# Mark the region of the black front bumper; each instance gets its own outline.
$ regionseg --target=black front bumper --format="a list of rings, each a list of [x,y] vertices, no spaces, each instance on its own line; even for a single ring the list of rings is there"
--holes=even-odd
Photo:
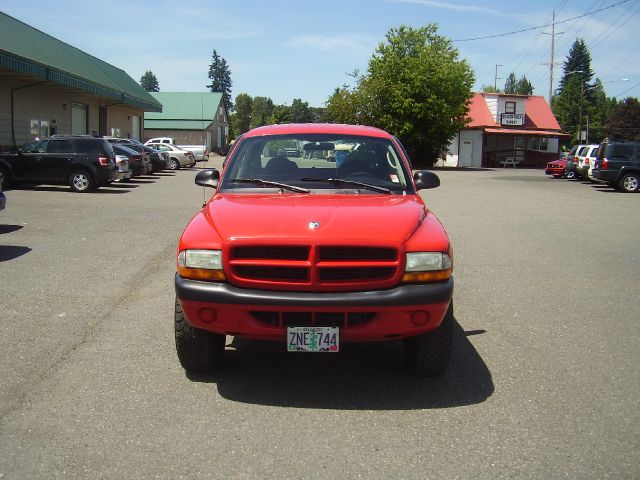
[[[391,289],[359,292],[341,292],[337,293],[280,291],[260,290],[240,288],[224,283],[205,282],[185,279],[176,274],[175,279],[176,296],[180,299],[218,304],[239,305],[289,306],[294,307],[304,306],[327,307],[378,307],[424,305],[448,302],[452,298],[454,283],[453,278],[443,282],[424,284],[412,284],[402,285]]]

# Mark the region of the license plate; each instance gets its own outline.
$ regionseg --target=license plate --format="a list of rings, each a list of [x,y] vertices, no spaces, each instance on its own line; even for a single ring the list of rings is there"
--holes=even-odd
[[[336,327],[287,327],[287,350],[291,352],[339,352],[339,329]]]

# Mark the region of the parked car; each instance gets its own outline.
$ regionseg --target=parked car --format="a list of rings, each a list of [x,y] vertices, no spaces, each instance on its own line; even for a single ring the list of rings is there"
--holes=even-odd
[[[0,179],[6,184],[25,182],[39,184],[69,185],[74,192],[86,192],[112,182],[117,178],[118,167],[116,165],[115,153],[110,143],[103,138],[79,135],[55,135],[48,139],[32,141],[19,148],[16,153],[0,154]]]
[[[125,156],[129,159],[129,164],[134,176],[143,175],[149,171],[149,162],[148,157],[134,150],[125,144],[119,143],[114,143],[112,146],[116,154]]]
[[[142,158],[142,162],[145,166],[145,170],[141,172],[136,167],[134,170],[136,175],[141,175],[151,173],[154,171],[151,155],[152,150],[147,151],[140,145],[134,142],[133,140],[114,137],[105,137],[110,143],[122,145],[138,153]]]
[[[167,163],[164,157],[161,152],[157,150],[147,146],[132,142],[124,144],[128,147],[144,155],[145,153],[148,157],[149,163],[149,169],[147,173],[151,173],[162,170],[168,168]]]
[[[215,189],[212,197],[184,229],[177,250],[176,299],[174,320],[177,357],[187,371],[207,371],[219,367],[225,350],[225,334],[278,342],[289,352],[337,352],[347,342],[369,342],[402,339],[407,371],[423,376],[438,376],[446,371],[451,352],[454,321],[452,298],[452,247],[443,226],[423,202],[418,190],[439,186],[438,176],[428,171],[411,172],[410,164],[399,141],[387,132],[371,127],[329,124],[300,124],[266,126],[247,132],[234,146],[222,175],[215,169],[203,169],[196,176],[196,184]],[[320,151],[320,158],[287,157],[276,154],[283,137],[297,139],[303,152]],[[355,145],[341,165],[325,160],[339,144]]]
[[[576,166],[578,161],[577,158],[577,152],[585,145],[574,145],[571,149],[567,155],[566,160],[567,158],[566,172],[565,176],[569,179],[573,179],[576,178]]]
[[[118,175],[117,180],[124,180],[129,179],[133,176],[133,172],[129,165],[129,159],[126,155],[116,154],[116,164],[118,167]]]
[[[593,171],[594,178],[606,182],[611,186],[623,192],[637,192],[640,187],[640,142],[631,142],[607,141],[600,144],[597,152],[596,167]]]
[[[162,143],[149,143],[145,145],[147,146],[162,151],[166,152],[170,155],[169,170],[175,170],[184,167],[193,167],[196,163],[195,158],[191,152],[183,150],[173,145]]]
[[[551,175],[555,178],[561,178],[566,176],[567,159],[564,159],[560,159],[554,160],[547,163],[545,170],[545,175]]]
[[[137,140],[129,139],[130,142],[141,147],[150,154],[150,158],[152,166],[152,171],[154,172],[166,169],[168,169],[170,164],[170,157],[168,153],[150,147],[145,145],[141,142]]]
[[[583,179],[588,179],[588,171],[590,166],[596,158],[596,154],[599,146],[598,144],[593,144],[591,145],[586,145],[580,149],[577,155],[576,176]]]
[[[153,138],[144,143],[146,145],[155,144],[159,143],[167,145],[172,145],[177,147],[183,150],[190,151],[194,156],[197,161],[206,161],[208,158],[208,150],[206,145],[202,144],[187,145],[181,144],[176,144],[175,139],[171,137],[156,137],[158,138]]]

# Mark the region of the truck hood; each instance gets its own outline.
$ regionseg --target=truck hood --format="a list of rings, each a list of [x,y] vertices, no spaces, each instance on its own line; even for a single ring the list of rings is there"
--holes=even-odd
[[[404,243],[416,230],[427,215],[427,211],[419,196],[375,195],[279,195],[255,195],[217,194],[208,202],[203,212],[207,220],[225,243],[258,240],[265,241],[280,241],[284,239],[293,243],[304,242],[337,242],[362,244],[363,240],[371,244],[393,244]]]

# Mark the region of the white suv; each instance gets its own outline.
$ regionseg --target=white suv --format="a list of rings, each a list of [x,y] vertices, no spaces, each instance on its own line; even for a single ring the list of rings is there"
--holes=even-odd
[[[146,142],[145,141],[145,145],[147,145],[153,143],[157,143],[175,145],[175,142],[173,138],[169,137],[159,137],[155,138],[152,138]]]
[[[599,145],[595,144],[596,145],[590,144],[592,145],[587,145],[578,150],[577,155],[576,175],[581,178],[588,179],[588,172],[596,157],[596,155]]]

